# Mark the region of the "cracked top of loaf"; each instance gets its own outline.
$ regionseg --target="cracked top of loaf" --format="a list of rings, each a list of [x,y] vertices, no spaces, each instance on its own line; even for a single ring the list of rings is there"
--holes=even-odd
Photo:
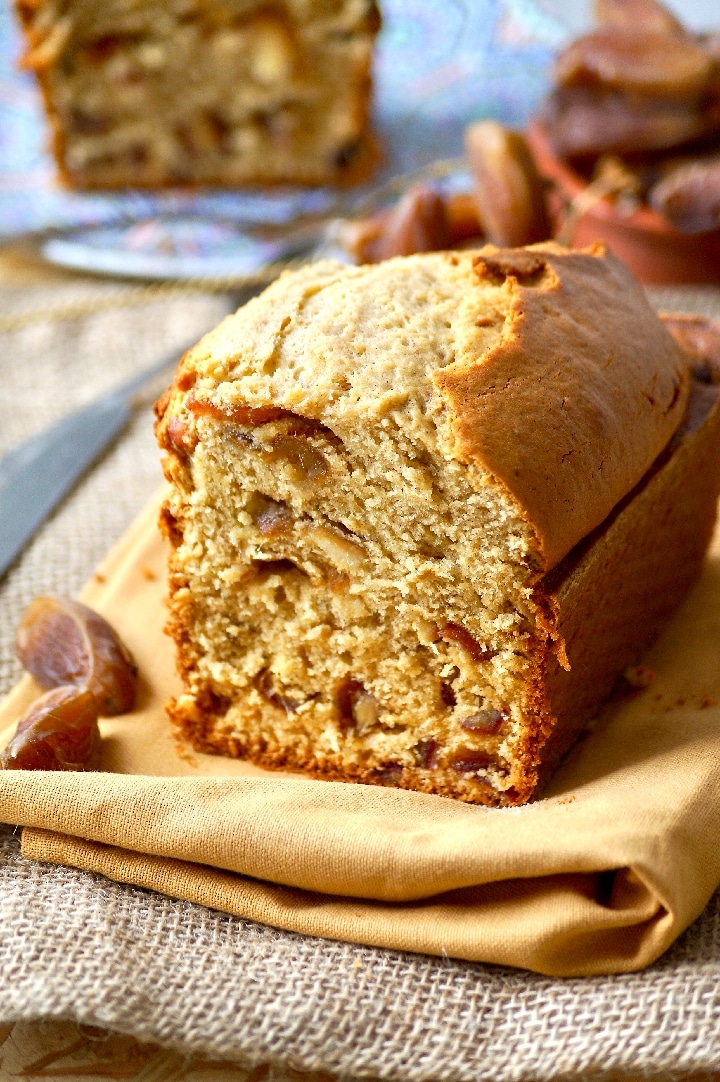
[[[534,531],[538,573],[553,567],[598,524],[640,479],[677,429],[685,410],[689,380],[687,362],[627,268],[600,246],[578,252],[548,242],[523,249],[499,249],[423,254],[356,268],[326,261],[286,274],[203,338],[183,359],[172,389],[166,419],[182,416],[193,424],[200,405],[238,423],[260,423],[280,408],[321,422],[340,437],[379,425],[392,429],[408,452],[409,469],[429,455],[466,466],[472,486],[499,484]]]

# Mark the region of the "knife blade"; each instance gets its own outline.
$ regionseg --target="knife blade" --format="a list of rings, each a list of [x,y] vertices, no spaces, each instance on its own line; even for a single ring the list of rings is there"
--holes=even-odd
[[[11,449],[0,461],[0,580],[62,498],[75,486],[82,476],[127,426],[137,405],[136,397],[141,390],[161,373],[176,364],[184,351],[178,349],[108,393],[65,417],[40,433]]]

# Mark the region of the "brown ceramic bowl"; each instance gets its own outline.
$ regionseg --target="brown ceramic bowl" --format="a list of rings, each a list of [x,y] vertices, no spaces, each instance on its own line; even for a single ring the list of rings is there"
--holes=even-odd
[[[720,230],[699,234],[685,234],[672,227],[667,220],[649,207],[643,207],[631,213],[623,213],[610,198],[603,198],[578,215],[572,225],[568,240],[572,247],[581,247],[599,240],[626,262],[642,282],[649,285],[667,285],[707,283],[720,284]],[[587,181],[565,161],[556,155],[541,124],[536,121],[529,125],[526,134],[539,171],[553,186],[550,199],[555,228],[558,232],[566,220],[567,206],[587,189]]]

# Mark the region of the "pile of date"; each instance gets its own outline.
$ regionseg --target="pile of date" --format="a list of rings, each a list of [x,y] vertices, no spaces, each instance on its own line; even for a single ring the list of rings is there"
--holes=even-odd
[[[654,0],[595,0],[597,29],[571,43],[556,60],[554,89],[545,102],[539,119],[557,155],[571,162],[589,182],[617,177],[617,189],[628,199],[649,205],[679,231],[693,235],[720,227],[720,32],[695,35],[688,31],[675,16]]]
[[[596,28],[574,41],[556,58],[553,89],[543,103],[537,118],[553,150],[599,191],[619,199],[625,213],[648,204],[678,230],[692,235],[720,228],[720,33],[693,34],[657,0],[594,0]],[[426,183],[411,187],[395,206],[362,221],[347,224],[342,242],[355,262],[374,262],[397,255],[471,245],[487,240],[501,246],[518,246],[551,238],[552,228],[547,206],[548,185],[539,175],[524,136],[488,119],[467,126],[464,147],[473,180],[473,192],[445,194]]]
[[[97,717],[127,713],[134,707],[137,691],[138,671],[131,655],[111,626],[93,610],[68,598],[57,596],[41,596],[30,603],[21,620],[16,635],[16,652],[23,666],[45,691],[19,720],[15,734],[0,756],[0,766],[4,769],[57,770],[92,770],[99,768],[101,741]]]

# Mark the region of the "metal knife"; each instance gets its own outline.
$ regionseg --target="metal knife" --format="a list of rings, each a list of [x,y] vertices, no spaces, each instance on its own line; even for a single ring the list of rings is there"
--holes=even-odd
[[[128,424],[136,407],[140,404],[137,394],[163,371],[176,364],[184,350],[177,350],[115,389],[69,415],[33,437],[11,449],[0,461],[0,580],[55,507]]]

